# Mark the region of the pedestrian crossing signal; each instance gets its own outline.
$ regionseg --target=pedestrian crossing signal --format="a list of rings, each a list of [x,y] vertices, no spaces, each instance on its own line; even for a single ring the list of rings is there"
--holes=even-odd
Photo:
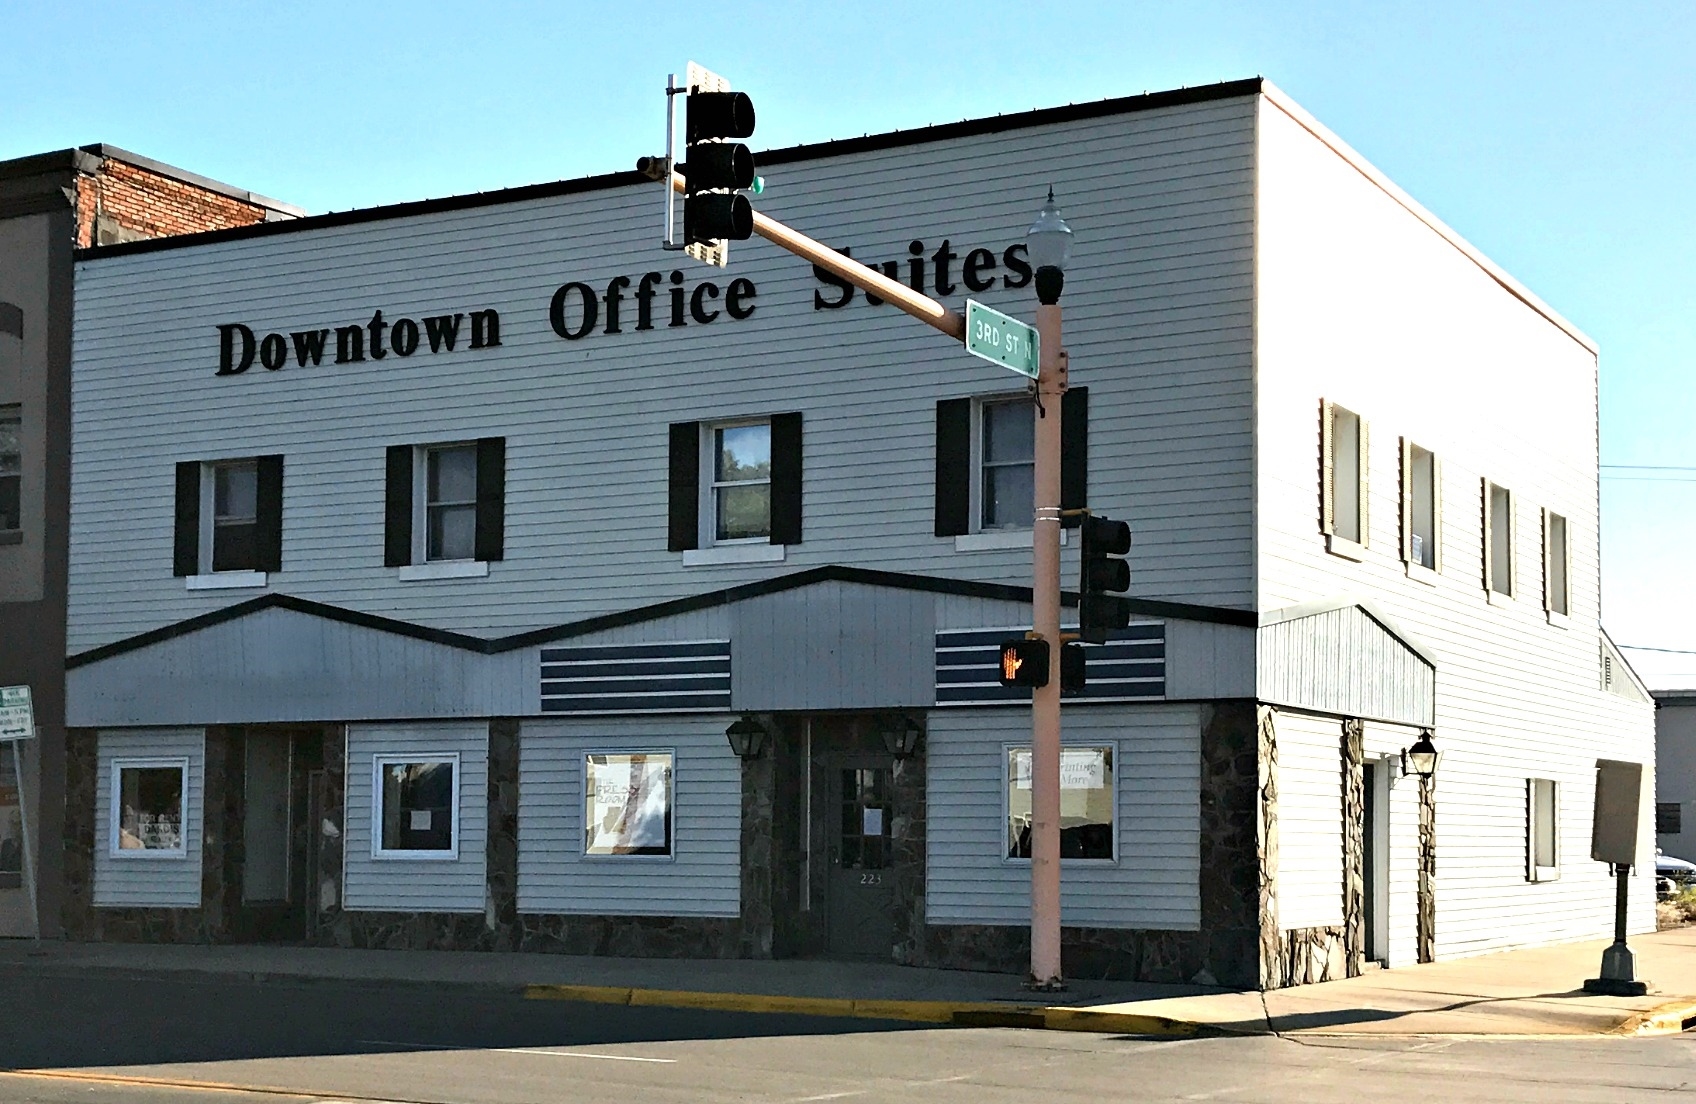
[[[1047,685],[1048,680],[1050,655],[1048,642],[1042,640],[1019,639],[1002,642],[1000,650],[999,677],[1002,685],[1035,688]]]

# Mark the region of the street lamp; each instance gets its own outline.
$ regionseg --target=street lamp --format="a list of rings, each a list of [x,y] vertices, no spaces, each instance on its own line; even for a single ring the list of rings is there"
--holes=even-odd
[[[1039,301],[1036,319],[1040,353],[1035,406],[1033,534],[1033,629],[1038,638],[1050,642],[1047,683],[1033,690],[1032,742],[1031,903],[1031,966],[1027,986],[1042,992],[1064,989],[1061,958],[1060,872],[1060,708],[1062,639],[1060,631],[1061,437],[1061,400],[1067,388],[1067,358],[1063,349],[1060,300],[1073,232],[1060,215],[1051,187],[1048,198],[1026,236],[1028,255],[1036,268],[1034,281]]]
[[[1418,740],[1409,748],[1403,749],[1401,755],[1401,770],[1403,778],[1415,773],[1423,779],[1431,779],[1435,774],[1441,755],[1432,742],[1430,729],[1422,730]]]

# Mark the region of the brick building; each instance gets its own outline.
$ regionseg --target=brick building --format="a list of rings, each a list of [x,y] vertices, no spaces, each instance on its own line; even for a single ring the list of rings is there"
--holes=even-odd
[[[0,161],[0,685],[28,685],[32,688],[39,738],[24,745],[21,780],[9,754],[0,756],[0,895],[0,936],[56,935],[58,914],[64,700],[66,529],[69,459],[73,250],[297,217],[303,210],[104,144]]]

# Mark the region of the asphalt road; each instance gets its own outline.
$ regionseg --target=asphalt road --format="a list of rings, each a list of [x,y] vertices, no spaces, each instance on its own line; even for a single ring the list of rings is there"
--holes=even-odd
[[[919,1101],[943,1104],[1056,1104],[1063,1101],[1209,1101],[1281,1104],[1358,1104],[1362,1099],[1442,1100],[1445,1104],[1666,1101],[1696,1099],[1696,1034],[1655,1039],[1159,1039],[1008,1029],[941,1029],[869,1022],[540,1002],[488,991],[419,986],[22,976],[0,975],[0,1096],[0,1103],[110,1102],[222,1104],[305,1101],[386,1101],[425,1104],[537,1104],[541,1102],[675,1104]]]

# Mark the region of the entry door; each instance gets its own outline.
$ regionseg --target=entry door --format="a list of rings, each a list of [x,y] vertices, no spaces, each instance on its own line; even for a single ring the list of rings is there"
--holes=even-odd
[[[286,734],[254,732],[246,738],[245,769],[244,861],[242,883],[243,904],[285,904],[289,898],[291,847],[291,803],[292,739]]]
[[[14,744],[0,741],[0,937],[26,937],[35,934],[34,918],[29,907],[29,887],[25,884],[26,869],[24,847],[23,805],[20,782],[15,771]]]
[[[1388,794],[1390,763],[1386,760],[1366,761],[1363,770],[1363,823],[1362,827],[1363,889],[1363,905],[1365,924],[1365,954],[1368,959],[1380,962],[1388,961]]]
[[[886,761],[849,758],[828,767],[831,804],[827,816],[829,869],[828,944],[830,954],[889,958],[893,941],[893,860],[890,835],[892,766]]]

